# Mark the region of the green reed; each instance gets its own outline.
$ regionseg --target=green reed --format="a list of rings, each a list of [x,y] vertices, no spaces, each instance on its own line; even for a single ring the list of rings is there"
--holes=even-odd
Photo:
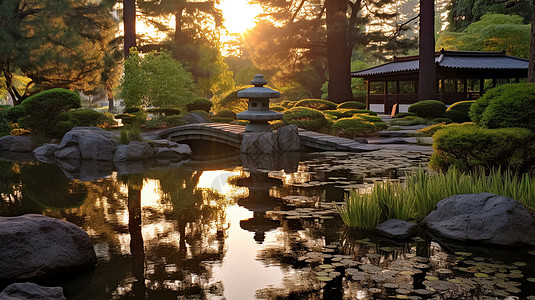
[[[526,174],[518,175],[510,171],[492,170],[488,175],[483,171],[478,171],[466,174],[452,167],[445,173],[432,173],[420,168],[411,173],[407,174],[405,182],[389,181],[375,183],[370,194],[360,194],[352,190],[346,200],[346,204],[338,209],[343,220],[348,227],[366,229],[373,228],[378,222],[393,218],[405,220],[420,220],[433,210],[439,201],[453,195],[487,192],[512,198],[520,202],[529,209],[535,209],[535,179]]]

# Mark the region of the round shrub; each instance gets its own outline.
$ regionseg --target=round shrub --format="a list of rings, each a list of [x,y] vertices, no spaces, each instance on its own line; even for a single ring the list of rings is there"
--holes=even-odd
[[[209,118],[210,116],[210,114],[204,110],[195,110],[188,112],[190,113],[194,113],[199,115],[205,118]]]
[[[351,114],[349,115],[360,114],[367,114],[375,116],[378,114],[375,112],[370,110],[360,109],[349,109],[347,110],[341,110],[346,114]]]
[[[407,116],[400,119],[396,118],[396,119],[391,120],[390,125],[395,126],[404,126],[421,125],[426,124],[426,120],[420,117],[412,116]]]
[[[488,170],[499,168],[504,170],[509,169],[515,172],[526,172],[531,171],[535,162],[535,144],[533,141],[534,133],[527,129],[523,128],[509,128],[491,129],[483,128],[474,124],[462,124],[454,126],[449,125],[437,131],[433,136],[434,141],[433,145],[434,151],[429,163],[430,167],[437,170],[446,171],[449,167],[453,166],[462,171],[469,171],[476,170],[482,167]]]
[[[187,122],[185,122],[181,116],[177,115],[170,115],[172,116],[167,116],[163,117],[165,122],[165,125],[169,127],[172,127],[179,126],[187,124]]]
[[[238,98],[237,93],[242,90],[248,87],[246,86],[241,86],[231,91],[226,94],[219,100],[215,102],[214,110],[218,111],[223,110],[230,110],[236,113],[242,112],[248,109],[248,99]]]
[[[408,112],[403,112],[405,113],[397,113],[395,116],[395,118],[403,118],[409,116],[417,116],[416,114]]]
[[[470,109],[470,108],[475,101],[474,100],[471,100],[467,101],[463,101],[457,102],[448,107],[444,115],[444,117],[449,119],[454,122],[459,123],[470,122],[471,120],[469,115]]]
[[[132,124],[136,122],[137,120],[136,116],[134,114],[124,113],[122,114],[118,114],[113,117],[116,119],[121,120],[123,124]]]
[[[478,104],[474,111],[471,110],[473,120],[480,126],[488,128],[499,128],[518,127],[527,128],[531,130],[535,130],[535,84],[531,83],[519,83],[515,84],[502,85],[496,90],[491,90],[487,93],[492,95],[482,97],[474,105]],[[478,114],[484,106],[485,107],[481,115]],[[484,99],[480,102],[483,97]]]
[[[423,100],[413,104],[409,106],[408,111],[415,114],[419,117],[432,119],[434,118],[443,117],[446,110],[446,106],[443,102],[435,100]]]
[[[217,123],[229,123],[235,120],[234,118],[226,117],[212,116],[211,118],[210,116],[210,121]]]
[[[357,136],[363,136],[374,135],[379,131],[387,128],[389,126],[378,117],[367,115],[356,115],[350,118],[342,118],[338,120],[333,123],[332,128],[336,130],[339,135],[346,136],[353,138]]]
[[[304,107],[319,110],[335,110],[337,107],[337,105],[331,101],[318,99],[304,99],[297,102],[294,107]]]
[[[219,117],[227,118],[236,119],[236,113],[230,110],[223,110],[219,112],[214,116]]]
[[[441,123],[449,124],[454,122],[451,119],[447,118],[434,118],[436,119],[432,119],[432,122],[436,124]]]
[[[26,113],[23,105],[16,105],[18,106],[13,106],[5,110],[5,116],[9,121],[14,123],[18,122],[18,119],[25,116]]]
[[[138,112],[142,110],[141,108],[137,107],[126,107],[125,109],[124,107],[123,113],[128,114],[133,114]]]
[[[328,124],[324,114],[320,111],[313,109],[302,107],[296,107],[291,109],[287,110],[283,113],[283,121],[286,125],[290,124],[294,124],[301,128],[309,130],[315,131],[319,130],[324,127]]]
[[[337,106],[337,109],[366,109],[366,104],[362,102],[356,101],[347,101],[342,103]]]
[[[59,137],[66,132],[65,129],[69,130],[65,123],[67,118],[63,113],[75,108],[79,108],[81,104],[80,96],[75,92],[59,88],[55,88],[38,93],[31,96],[24,100],[21,105],[24,106],[25,116],[19,119],[20,123],[31,131],[31,134],[40,139],[42,138]],[[60,120],[63,123],[59,124]]]
[[[471,105],[469,115],[473,123],[479,124],[481,120],[483,113],[490,103],[492,99],[500,96],[507,87],[507,85],[500,85],[500,86],[490,89],[474,103]]]
[[[275,106],[270,106],[270,110],[277,112],[284,112],[285,110],[285,108],[281,106],[273,105]]]
[[[189,112],[197,110],[202,110],[208,113],[213,105],[212,101],[203,98],[199,98],[191,102],[186,105],[188,113]]]
[[[100,126],[109,123],[108,117],[104,114],[90,109],[77,109],[79,110],[74,110],[68,113],[69,116],[75,126]]]
[[[181,110],[178,108],[151,108],[146,110],[149,113],[161,115],[165,116],[180,115]]]
[[[298,101],[284,100],[282,101],[278,103],[276,103],[286,109],[289,109],[294,107],[297,102]]]

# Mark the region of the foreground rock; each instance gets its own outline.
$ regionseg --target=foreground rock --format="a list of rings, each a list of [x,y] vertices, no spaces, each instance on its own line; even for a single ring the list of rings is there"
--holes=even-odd
[[[62,141],[58,147],[59,151],[71,147],[76,147],[80,153],[81,158],[99,160],[112,160],[115,149],[118,143],[113,134],[97,127],[75,127],[65,134]],[[65,157],[59,157],[56,153],[56,157],[61,158]],[[73,158],[71,153],[71,158]]]
[[[513,199],[489,193],[457,195],[442,200],[437,204],[436,209],[427,216],[421,223],[431,234],[437,237],[462,242],[476,242],[504,246],[535,245],[535,220],[519,202]]]
[[[63,288],[59,287],[46,287],[40,286],[34,283],[25,282],[27,283],[15,283],[8,286],[0,293],[0,299],[5,300],[28,300],[32,299],[47,300],[62,300],[66,299],[63,292]]]
[[[379,234],[385,236],[389,238],[404,239],[408,238],[415,234],[418,224],[412,223],[397,219],[389,219],[375,227],[375,231]]]
[[[5,136],[0,138],[0,150],[14,152],[31,152],[38,146],[30,137],[24,136]]]
[[[36,214],[30,214],[17,217],[0,217],[0,264],[0,279],[23,278],[31,278],[71,271],[96,264],[96,255],[87,233],[72,223]]]

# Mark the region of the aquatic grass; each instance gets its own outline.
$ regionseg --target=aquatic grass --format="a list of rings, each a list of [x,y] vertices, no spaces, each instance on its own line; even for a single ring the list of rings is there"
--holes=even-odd
[[[381,208],[379,203],[373,199],[370,194],[359,193],[359,190],[352,189],[345,198],[346,205],[341,207],[337,207],[339,213],[344,223],[350,228],[371,229],[379,224],[381,213]]]
[[[487,192],[515,199],[531,210],[535,210],[535,179],[526,174],[516,174],[509,170],[503,171],[499,169],[491,170],[487,175],[483,169],[470,173],[464,173],[453,167],[445,173],[432,173],[420,168],[408,174],[404,183],[393,181],[376,182],[370,194],[356,194],[353,190],[346,199],[346,205],[338,209],[341,215],[345,214],[342,218],[349,228],[369,228],[371,222],[364,227],[360,227],[361,222],[345,222],[354,218],[361,220],[368,215],[380,215],[380,222],[392,218],[407,220],[419,220],[431,212],[439,201],[448,197],[459,194],[467,194]],[[352,198],[366,199],[365,205],[360,202]]]

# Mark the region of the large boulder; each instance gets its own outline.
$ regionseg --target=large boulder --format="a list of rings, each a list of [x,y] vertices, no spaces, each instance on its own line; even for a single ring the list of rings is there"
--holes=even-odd
[[[183,121],[184,121],[187,123],[209,123],[209,122],[206,118],[199,114],[198,113],[190,112],[183,117]]]
[[[113,157],[114,151],[118,143],[113,133],[108,132],[102,129],[95,127],[75,127],[64,135],[62,141],[58,147],[62,149],[69,146],[77,145],[80,150],[81,157],[85,159],[106,160],[112,161]]]
[[[177,160],[182,159],[191,155],[192,151],[190,147],[186,144],[178,144],[176,145],[178,146],[166,148],[168,147],[163,147],[155,148],[156,154],[156,158],[158,159]]]
[[[30,137],[26,136],[6,136],[0,138],[0,150],[8,151],[13,152],[31,152],[38,146]]]
[[[154,158],[155,154],[154,150],[148,143],[144,142],[131,142],[127,145],[126,152],[126,160],[143,160],[150,159]]]
[[[96,255],[87,233],[77,226],[69,222],[35,214],[30,214],[17,217],[0,217],[0,264],[0,279],[29,278],[39,277],[67,272],[94,265],[97,263]]]
[[[282,152],[301,152],[301,140],[300,136],[298,132],[298,127],[292,123],[291,125],[280,127],[277,131],[277,136],[279,151]]]
[[[5,300],[29,300],[33,299],[38,300],[62,300],[66,299],[64,295],[62,287],[46,287],[38,285],[34,283],[27,282],[25,283],[14,283],[6,287],[0,294],[0,299]]]
[[[436,209],[427,216],[421,223],[434,237],[463,242],[479,242],[489,244],[507,246],[535,245],[535,220],[519,202],[513,199],[489,193],[456,195],[442,200],[436,205]]]
[[[58,146],[57,144],[53,144],[47,143],[48,144],[44,144],[38,147],[33,150],[33,154],[36,156],[53,156],[56,151],[58,150]]]
[[[61,160],[66,159],[79,160],[81,156],[79,147],[76,145],[70,145],[57,150],[54,154],[55,157]]]

